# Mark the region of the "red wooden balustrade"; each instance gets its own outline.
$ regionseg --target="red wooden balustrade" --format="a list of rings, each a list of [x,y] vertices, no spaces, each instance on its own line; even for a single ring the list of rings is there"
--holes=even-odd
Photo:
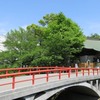
[[[11,84],[12,85],[12,89],[13,89],[17,88],[15,86],[16,83],[26,82],[29,81],[33,82],[32,83],[33,86],[35,84],[35,80],[42,79],[46,79],[46,82],[48,82],[51,77],[58,77],[59,80],[63,78],[61,77],[64,76],[64,75],[69,78],[71,77],[71,74],[74,74],[76,78],[77,77],[80,75],[84,77],[85,74],[89,75],[87,76],[92,75],[99,75],[100,69],[98,68],[74,68],[58,67],[37,67],[33,68],[15,68],[5,69],[1,69],[0,72],[6,72],[0,75],[0,79],[8,78],[12,78],[12,81],[11,82],[1,83],[0,82],[0,87],[3,86]],[[17,80],[16,82],[16,77],[20,76],[24,76],[23,75],[29,75],[33,76],[29,79],[24,79],[19,81]],[[41,76],[37,78],[35,78],[35,75],[39,75],[37,74],[42,74],[40,75],[44,74],[44,76]],[[9,73],[9,71],[12,71],[12,73]],[[55,75],[55,74],[52,73],[57,73],[59,73]],[[52,74],[52,75],[49,75],[51,72]],[[15,72],[15,73],[13,72],[14,70]]]
[[[30,72],[29,71],[42,70],[54,69],[59,68],[63,68],[61,67],[56,67],[58,66],[54,67],[53,66],[51,67],[31,67],[19,68],[10,68],[4,69],[0,69],[0,74],[6,74],[10,73],[23,72],[28,72],[26,71]]]

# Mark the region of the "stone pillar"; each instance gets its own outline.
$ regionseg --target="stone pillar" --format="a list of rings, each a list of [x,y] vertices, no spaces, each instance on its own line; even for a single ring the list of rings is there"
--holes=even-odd
[[[93,81],[90,81],[91,89],[93,86]]]
[[[98,88],[100,92],[100,80],[97,81],[99,81],[98,84]]]
[[[96,89],[99,89],[99,82],[100,81],[96,80]]]

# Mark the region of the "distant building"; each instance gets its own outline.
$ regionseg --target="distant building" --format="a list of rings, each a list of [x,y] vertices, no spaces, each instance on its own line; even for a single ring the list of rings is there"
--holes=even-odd
[[[86,67],[84,68],[91,67],[100,67],[100,40],[86,40],[84,43],[84,47],[82,51],[78,56],[79,56],[79,67]]]

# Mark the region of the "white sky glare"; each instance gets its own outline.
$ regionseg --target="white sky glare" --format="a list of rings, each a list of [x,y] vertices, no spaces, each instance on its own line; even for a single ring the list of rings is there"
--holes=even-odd
[[[0,36],[0,52],[6,50],[6,49],[3,44],[4,43],[1,43],[5,41],[5,37],[4,36]]]

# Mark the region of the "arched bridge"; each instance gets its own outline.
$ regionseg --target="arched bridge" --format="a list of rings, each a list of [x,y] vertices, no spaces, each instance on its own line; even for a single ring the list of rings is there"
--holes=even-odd
[[[1,69],[0,72],[0,100],[68,100],[80,100],[81,97],[81,100],[99,100],[100,94],[100,69],[98,68],[75,68],[59,67],[55,66],[57,67],[35,67],[21,68],[17,68]]]

